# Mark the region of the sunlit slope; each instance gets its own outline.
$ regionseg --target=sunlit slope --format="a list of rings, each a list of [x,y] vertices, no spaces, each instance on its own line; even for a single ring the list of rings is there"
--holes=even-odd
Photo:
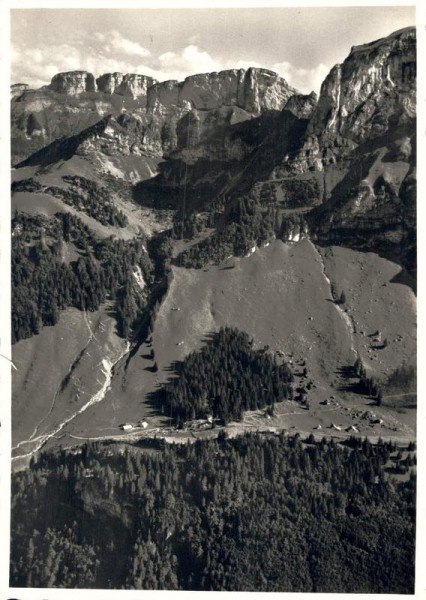
[[[159,416],[149,401],[149,395],[163,381],[172,375],[172,364],[203,344],[208,334],[224,325],[229,325],[248,332],[254,339],[256,347],[269,346],[271,350],[280,350],[293,365],[296,373],[302,370],[300,362],[305,359],[309,378],[316,384],[309,394],[316,405],[331,394],[356,402],[364,400],[342,390],[341,368],[354,364],[361,343],[360,330],[368,334],[376,312],[368,313],[365,321],[362,309],[370,292],[371,280],[380,273],[383,280],[378,285],[386,284],[389,302],[393,302],[396,310],[410,322],[414,320],[414,296],[407,286],[389,282],[400,267],[374,255],[348,251],[342,258],[337,248],[329,250],[351,267],[348,271],[356,291],[342,279],[348,290],[347,297],[349,314],[356,311],[359,328],[354,328],[343,307],[332,302],[330,286],[319,252],[307,239],[295,244],[287,244],[277,241],[267,247],[258,249],[249,257],[229,260],[221,265],[202,270],[174,268],[174,278],[165,300],[161,306],[154,327],[151,345],[144,344],[125,367],[123,362],[117,369],[111,388],[103,403],[93,409],[90,424],[84,414],[68,425],[68,431],[79,436],[115,435],[120,433],[119,424],[148,417],[152,427],[165,423],[167,415]],[[401,355],[391,355],[386,369],[391,370],[413,352],[414,340],[408,334],[401,343]],[[312,418],[309,427],[313,427],[318,421]],[[158,367],[157,372],[152,369],[155,361]]]
[[[46,415],[55,393],[75,360],[78,349],[85,348],[71,379],[58,396],[54,410],[38,430],[45,435],[74,411],[74,417],[56,434],[48,440],[48,446],[74,443],[82,439],[124,435],[119,426],[127,422],[135,424],[142,419],[148,419],[148,430],[168,424],[170,415],[160,415],[150,398],[161,382],[173,375],[173,363],[204,344],[209,333],[227,324],[245,331],[254,338],[255,346],[281,352],[294,369],[297,383],[306,365],[308,381],[314,382],[309,394],[311,411],[304,411],[294,402],[277,408],[277,421],[269,422],[272,427],[294,427],[303,432],[315,430],[320,422],[324,429],[337,422],[343,428],[354,425],[367,435],[413,435],[415,411],[399,415],[386,408],[372,408],[386,423],[370,430],[364,426],[359,411],[370,409],[371,399],[347,389],[342,369],[353,365],[359,354],[372,374],[383,380],[400,365],[414,360],[415,296],[409,287],[397,282],[398,266],[373,254],[356,252],[335,247],[319,249],[305,238],[296,244],[277,241],[245,258],[229,260],[204,270],[174,268],[174,277],[167,295],[160,307],[153,329],[152,342],[142,344],[131,358],[126,354],[110,371],[111,379],[103,389],[107,377],[104,360],[111,366],[124,350],[124,342],[116,337],[111,318],[97,313],[88,316],[95,337],[88,346],[89,329],[82,313],[71,311],[77,326],[73,332],[80,341],[64,358],[61,370],[46,378],[54,357],[44,358],[46,345],[51,346],[51,336],[67,334],[56,328],[45,328],[41,335],[18,344],[15,355],[27,364],[34,363],[38,381],[20,374],[18,396],[24,400],[16,403],[15,414],[20,415],[20,406],[29,406],[31,397],[39,415]],[[29,438],[36,424],[30,414],[18,417],[20,440]],[[75,409],[84,403],[80,399],[76,402],[77,391],[87,401],[101,390],[102,397],[79,415]],[[387,348],[372,350],[377,344],[371,336],[377,329],[389,340]],[[333,300],[331,287],[346,294],[346,304],[337,305]],[[331,397],[338,399],[341,405],[322,406],[321,401]],[[31,348],[32,356],[24,355],[23,348]]]
[[[306,358],[310,376],[324,394],[330,391],[329,376],[343,363],[355,362],[355,355],[351,349],[351,335],[344,320],[329,299],[329,285],[323,274],[320,257],[309,241],[305,240],[295,245],[276,242],[265,248],[258,249],[249,257],[231,260],[203,271],[175,267],[173,282],[156,318],[152,338],[152,346],[143,345],[125,368],[123,364],[118,368],[110,391],[103,404],[95,408],[89,422],[84,414],[71,423],[66,430],[74,435],[83,436],[85,428],[89,435],[119,433],[118,424],[125,422],[134,422],[148,415],[151,425],[165,423],[164,419],[154,417],[154,408],[149,401],[149,395],[159,383],[171,376],[171,364],[204,344],[208,334],[224,325],[231,325],[249,333],[254,339],[256,348],[269,345],[271,349],[285,352],[288,360],[295,364],[297,359]],[[159,369],[157,373],[151,372],[154,362],[150,357],[152,349]]]
[[[401,270],[399,266],[373,253],[364,253],[352,251],[346,248],[334,246],[323,251],[325,270],[338,295],[343,291],[347,300],[343,306],[351,320],[354,331],[355,347],[368,373],[384,383],[392,372],[404,365],[415,367],[416,363],[416,297],[410,286],[404,283],[407,279],[411,282],[410,276]]]
[[[126,343],[116,335],[115,320],[104,309],[89,314],[71,308],[63,312],[57,325],[53,327],[44,327],[40,334],[19,342],[13,346],[13,360],[17,370],[13,372],[12,403],[13,437],[12,445],[14,457],[29,454],[43,445],[48,438],[53,437],[59,438],[65,423],[70,420],[81,410],[85,411],[88,403],[102,400],[101,392],[111,374],[113,364],[126,349]]]

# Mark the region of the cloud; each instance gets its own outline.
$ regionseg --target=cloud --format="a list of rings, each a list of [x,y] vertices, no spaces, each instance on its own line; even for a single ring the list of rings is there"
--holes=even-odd
[[[226,69],[246,69],[250,67],[263,67],[268,68],[280,74],[294,87],[304,93],[308,93],[313,90],[319,92],[320,86],[330,68],[322,63],[311,69],[297,68],[289,62],[282,62],[271,65],[261,64],[254,60],[239,59],[235,62],[228,58],[224,59],[213,56],[194,43],[190,44],[178,51],[165,52],[157,58],[153,57],[149,51],[140,44],[121,35],[119,31],[115,29],[108,32],[94,32],[79,38],[78,43],[69,44],[59,41],[55,44],[40,44],[37,48],[21,45],[12,47],[11,55],[13,83],[24,82],[35,88],[48,84],[52,76],[59,72],[78,70],[88,71],[96,76],[109,72],[138,73],[150,76],[160,81],[175,79],[181,81],[192,74],[220,71]]]
[[[191,36],[188,39],[189,44],[197,44],[199,43],[201,39],[201,35],[199,34],[195,34]]]
[[[172,52],[167,52],[159,56],[159,69],[165,75],[167,79],[176,79],[181,80],[192,74],[219,71],[224,69],[223,64],[213,58],[206,52],[201,50],[195,45],[189,45],[183,49],[180,53]]]
[[[133,56],[146,57],[150,55],[150,51],[142,46],[137,42],[133,42],[121,36],[121,34],[117,31],[112,31],[108,39],[106,39],[108,51],[120,52],[124,54],[129,56]]]
[[[37,48],[14,47],[11,54],[13,82],[25,82],[36,88],[48,84],[55,73],[76,70],[82,70],[90,72],[97,76],[107,72],[138,73],[150,76],[161,81],[168,79],[182,80],[192,74],[224,70],[225,65],[194,44],[188,45],[179,52],[172,51],[161,54],[156,61],[149,51],[139,44],[123,37],[118,31],[114,30],[107,33],[96,32],[75,44],[62,43],[41,45]]]
[[[123,37],[117,30],[106,33],[95,33],[91,35],[87,35],[77,43],[73,44],[63,43],[39,45],[36,49],[23,46],[13,46],[11,53],[11,66],[13,82],[24,82],[35,88],[48,84],[55,73],[73,70],[82,70],[92,72],[96,77],[104,73],[117,71],[125,73],[136,72],[158,78],[159,72],[148,65],[141,64],[141,59],[150,60],[150,52],[139,44]]]
[[[292,86],[301,92],[307,94],[313,91],[319,93],[321,85],[330,69],[331,68],[322,63],[311,69],[299,68],[295,67],[291,63],[284,61],[285,62],[275,63],[271,68],[286,80]]]
[[[256,61],[252,61],[240,60],[235,63],[232,63],[232,66],[227,67],[229,68],[236,69],[247,69],[251,67],[257,68],[261,68],[263,66]]]

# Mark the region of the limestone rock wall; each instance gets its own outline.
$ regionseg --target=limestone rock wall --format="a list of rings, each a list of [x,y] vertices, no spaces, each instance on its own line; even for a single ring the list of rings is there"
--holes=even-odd
[[[96,92],[96,84],[94,76],[92,74],[85,71],[73,71],[69,72],[59,73],[52,78],[51,83],[48,88],[58,93],[67,94],[73,96],[85,92]]]

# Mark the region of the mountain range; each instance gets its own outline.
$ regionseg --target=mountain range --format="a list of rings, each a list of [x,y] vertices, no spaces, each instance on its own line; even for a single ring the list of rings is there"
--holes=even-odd
[[[34,91],[24,84],[12,85],[13,319],[14,360],[18,370],[14,378],[14,427],[17,456],[28,455],[55,439],[57,427],[62,435],[93,434],[101,425],[113,437],[120,422],[128,419],[140,399],[156,423],[165,422],[151,405],[155,386],[166,380],[171,364],[201,346],[203,336],[223,325],[237,326],[255,336],[256,343],[300,358],[317,343],[312,369],[319,379],[314,401],[335,389],[348,393],[335,373],[360,359],[381,394],[397,397],[392,377],[401,370],[412,373],[415,361],[416,200],[416,29],[406,28],[377,41],[353,47],[343,63],[333,67],[323,83],[320,94],[301,95],[273,71],[255,68],[194,75],[182,81],[160,82],[138,74],[107,73],[97,78],[83,70],[56,74],[50,84]],[[102,415],[89,420],[86,399],[92,401],[98,392]],[[235,300],[252,304],[261,316],[237,314]],[[274,291],[272,283],[281,265],[285,291]],[[213,301],[221,289],[227,300],[218,313]],[[47,356],[53,350],[58,359],[46,377]],[[326,301],[317,307],[315,297],[326,284]],[[262,308],[254,306],[260,288],[264,296]],[[122,407],[110,413],[111,397]],[[281,308],[285,315],[270,328]],[[313,312],[321,324],[313,331]],[[140,357],[159,356],[153,364]],[[342,355],[333,348],[333,335]],[[95,385],[92,373],[100,372]],[[88,351],[96,341],[97,352]],[[33,432],[34,417],[40,422]]]
[[[407,593],[414,591],[416,384],[416,30],[408,27],[377,41],[353,47],[345,60],[331,69],[317,94],[302,95],[274,72],[259,67],[193,75],[182,81],[159,82],[142,74],[70,72],[55,74],[50,84],[35,90],[20,82],[11,88],[12,212],[12,500],[10,586],[17,587]]]

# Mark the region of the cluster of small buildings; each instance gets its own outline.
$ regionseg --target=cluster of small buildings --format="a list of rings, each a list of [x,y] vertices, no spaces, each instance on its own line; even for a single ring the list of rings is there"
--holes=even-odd
[[[141,428],[146,429],[148,426],[148,422],[145,420],[140,420],[136,425],[129,423],[125,423],[120,425],[120,428],[124,431],[130,431],[137,428]]]

